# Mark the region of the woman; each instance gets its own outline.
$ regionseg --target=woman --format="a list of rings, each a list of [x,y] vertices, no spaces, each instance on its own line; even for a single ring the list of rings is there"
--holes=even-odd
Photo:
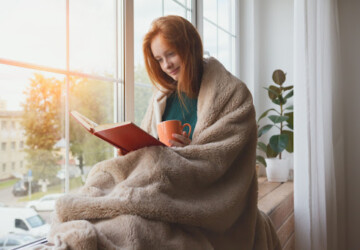
[[[231,74],[214,58],[203,59],[201,40],[195,28],[185,19],[175,16],[167,16],[155,20],[143,43],[145,63],[150,78],[158,90],[153,96],[142,124],[143,129],[156,136],[156,125],[163,120],[172,119],[172,114],[180,119],[190,119],[195,129],[191,138],[186,135],[176,135],[180,142],[172,142],[174,147],[163,147],[159,146],[144,148],[113,159],[98,163],[92,169],[84,186],[77,195],[66,195],[58,200],[49,241],[60,247],[91,249],[111,249],[120,248],[145,249],[280,249],[279,241],[268,217],[257,209],[257,178],[255,170],[255,155],[257,136],[255,113],[251,95],[245,84]]]
[[[192,24],[185,19],[178,16],[169,16],[160,18],[153,22],[152,28],[146,35],[143,42],[143,50],[146,68],[149,76],[153,84],[161,89],[168,94],[174,92],[168,98],[162,120],[180,120],[184,123],[190,123],[191,127],[194,128],[197,120],[197,97],[199,92],[203,70],[203,48],[200,36]],[[177,141],[173,140],[170,143],[174,146],[187,146],[191,141],[192,134],[188,135],[184,131],[183,135],[173,134]]]

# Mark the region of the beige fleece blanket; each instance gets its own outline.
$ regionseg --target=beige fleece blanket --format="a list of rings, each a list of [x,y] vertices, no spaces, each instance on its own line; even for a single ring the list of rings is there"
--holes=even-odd
[[[203,78],[198,99],[198,121],[195,128],[191,145],[181,148],[174,148],[157,146],[145,148],[120,157],[98,163],[92,169],[85,184],[78,194],[64,196],[58,200],[48,240],[54,244],[53,249],[259,249],[280,249],[279,242],[269,219],[257,209],[257,177],[255,171],[255,154],[257,135],[255,116],[252,98],[245,84],[233,76],[215,59],[211,58],[205,61]],[[150,105],[143,123],[145,130],[151,132],[156,116],[154,106]]]

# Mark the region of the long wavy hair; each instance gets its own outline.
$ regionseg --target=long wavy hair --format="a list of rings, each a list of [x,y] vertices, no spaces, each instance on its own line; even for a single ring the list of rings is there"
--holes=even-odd
[[[184,92],[187,96],[192,98],[197,97],[200,89],[201,80],[203,72],[203,45],[199,34],[193,25],[185,19],[179,16],[170,15],[155,19],[152,23],[151,28],[145,36],[143,42],[143,51],[146,69],[152,83],[157,87],[157,83],[164,88],[171,91],[178,90],[179,98],[182,100],[180,92]],[[182,69],[178,79],[177,84],[174,84],[174,80],[164,72],[162,70],[158,62],[154,57],[151,48],[152,40],[160,34],[164,40],[171,49],[175,50],[182,60],[181,67]]]

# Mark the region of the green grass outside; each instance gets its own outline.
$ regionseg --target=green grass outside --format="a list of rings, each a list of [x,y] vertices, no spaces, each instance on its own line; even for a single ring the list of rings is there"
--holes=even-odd
[[[0,182],[0,190],[13,186],[18,180],[19,179],[10,179],[12,180],[8,180]]]
[[[45,195],[55,193],[60,193],[64,192],[63,189],[63,185],[61,184],[53,186],[52,186],[48,188],[47,192],[37,192],[32,194],[30,198],[30,200],[28,195],[18,199],[18,202],[26,202],[39,199]],[[70,190],[74,190],[84,185],[82,184],[81,176],[76,178],[70,179]]]

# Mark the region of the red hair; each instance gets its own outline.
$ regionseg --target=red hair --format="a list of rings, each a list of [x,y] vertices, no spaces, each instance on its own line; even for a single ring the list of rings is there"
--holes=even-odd
[[[154,20],[150,29],[143,39],[143,51],[146,69],[152,83],[156,86],[158,84],[164,88],[172,91],[177,89],[179,94],[183,92],[190,97],[197,97],[200,87],[203,70],[203,45],[199,34],[193,25],[187,20],[179,16],[169,15]],[[178,80],[177,85],[174,85],[174,80],[164,72],[162,70],[158,62],[154,57],[151,48],[152,41],[157,35],[161,35],[164,40],[170,48],[175,50],[180,57],[182,62],[181,65],[182,70]]]

